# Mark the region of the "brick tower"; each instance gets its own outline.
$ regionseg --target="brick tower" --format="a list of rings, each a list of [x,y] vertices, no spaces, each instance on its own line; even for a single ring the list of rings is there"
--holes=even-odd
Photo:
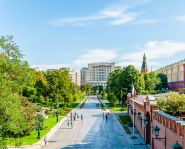
[[[144,73],[148,72],[147,64],[146,59],[145,53],[144,52],[143,60],[141,68],[141,72]]]

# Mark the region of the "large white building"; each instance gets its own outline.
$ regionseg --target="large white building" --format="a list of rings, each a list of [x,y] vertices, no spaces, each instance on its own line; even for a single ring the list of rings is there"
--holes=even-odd
[[[82,85],[87,82],[87,78],[88,68],[87,67],[83,67],[80,71],[81,77],[81,83]]]
[[[75,75],[75,83],[80,86],[81,84],[81,76],[80,72],[76,72]]]
[[[112,72],[115,68],[115,64],[114,62],[110,63],[102,62],[98,62],[96,63],[92,63],[88,64],[88,68],[86,73],[84,74],[86,75],[85,78],[86,79],[85,82],[91,83],[92,86],[103,86],[103,88],[106,88],[107,83],[110,72]],[[84,72],[82,68],[81,72],[81,76],[82,75],[82,71],[83,73]]]

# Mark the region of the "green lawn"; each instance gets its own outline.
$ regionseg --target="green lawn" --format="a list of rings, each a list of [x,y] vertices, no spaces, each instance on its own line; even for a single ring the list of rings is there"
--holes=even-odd
[[[109,107],[110,111],[113,112],[127,112],[127,107],[126,106],[120,107],[122,106],[118,106],[116,107]]]
[[[39,141],[39,139],[37,139],[37,131],[32,131],[30,135],[26,136],[23,137],[19,139],[21,143],[21,145],[31,145]],[[45,124],[43,130],[41,130],[41,137],[42,137],[48,133],[51,129],[52,128],[56,125],[56,117],[49,117],[49,118],[45,120]],[[15,145],[17,141],[16,139],[12,138],[8,138],[7,140],[7,144],[10,146],[15,146]],[[62,120],[62,119],[64,116],[60,117],[59,116],[59,121]]]
[[[36,130],[29,133],[31,134],[23,137],[18,138],[20,139],[11,138],[7,138],[7,140],[6,138],[8,146],[16,146],[17,142],[21,142],[20,145],[30,145],[34,144],[40,140],[40,139],[37,138],[37,132]],[[41,133],[41,138],[47,134],[57,123],[56,122],[56,117],[54,116],[53,116],[49,117],[49,118],[45,120],[44,128],[40,131]],[[60,108],[59,107],[59,112],[61,116],[59,116],[59,121],[61,121],[64,116],[65,118],[65,114],[66,115],[81,102],[82,99],[79,99],[72,103],[68,103],[70,104],[66,106],[68,107]]]
[[[119,118],[123,124],[127,124],[132,122],[129,116],[119,116]]]
[[[108,104],[109,102],[109,101],[105,99],[101,101],[103,102],[102,103]]]

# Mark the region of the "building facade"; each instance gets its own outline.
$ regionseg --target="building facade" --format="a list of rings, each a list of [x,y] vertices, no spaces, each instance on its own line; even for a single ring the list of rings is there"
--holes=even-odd
[[[88,68],[84,67],[80,70],[81,78],[81,83],[82,85],[86,83],[87,81],[87,76]]]
[[[132,121],[134,117],[135,126],[140,134],[143,138],[145,142],[145,143],[149,145],[151,149],[173,149],[172,145],[176,144],[182,147],[181,149],[185,149],[185,122],[184,120],[174,116],[168,114],[159,110],[158,110],[156,101],[157,95],[155,96],[137,96],[135,99],[130,96],[127,97],[128,113]],[[157,127],[159,131],[158,136],[156,136],[156,129]]]
[[[110,73],[110,72],[114,71],[115,67],[115,63],[114,62],[110,63],[102,62],[97,62],[99,63],[94,63],[88,64],[88,68],[86,76],[86,80],[89,84],[90,82],[92,86],[103,86],[103,88],[106,88],[108,77]]]
[[[81,83],[81,76],[80,72],[76,72],[75,75],[75,84],[79,85],[80,87]]]
[[[173,90],[177,90],[179,88],[185,88],[185,59],[183,60],[182,60],[178,62],[164,67],[159,69],[158,71],[157,69],[157,72],[166,74],[167,76],[169,88]]]

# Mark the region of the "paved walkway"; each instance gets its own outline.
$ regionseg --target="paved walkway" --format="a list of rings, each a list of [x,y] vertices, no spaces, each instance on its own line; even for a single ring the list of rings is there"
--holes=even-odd
[[[43,149],[89,149],[87,148],[94,149],[147,149],[147,147],[143,145],[133,145],[133,143],[131,139],[130,140],[130,136],[125,133],[122,127],[114,115],[110,115],[106,124],[106,122],[103,118],[103,113],[100,108],[95,107],[97,102],[98,104],[98,101],[96,97],[92,97],[87,100],[85,105],[83,109],[78,109],[75,111],[79,114],[83,114],[83,119],[82,121],[79,119],[73,122],[73,127],[68,127],[68,120],[66,120],[50,139],[47,144]]]

